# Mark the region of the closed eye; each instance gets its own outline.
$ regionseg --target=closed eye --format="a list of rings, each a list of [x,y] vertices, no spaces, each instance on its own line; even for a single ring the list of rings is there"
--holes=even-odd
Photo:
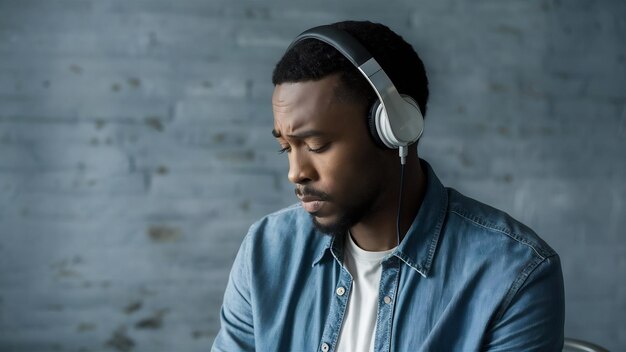
[[[324,151],[328,148],[330,144],[327,144],[319,148],[307,148],[309,152],[318,153],[320,153]]]
[[[307,151],[314,153],[319,153],[323,152],[328,148],[330,144],[327,144],[321,147],[317,148],[315,148],[307,147]],[[282,154],[286,152],[288,153],[291,151],[291,147],[287,146],[285,147],[284,147],[279,150],[278,151],[279,154]]]

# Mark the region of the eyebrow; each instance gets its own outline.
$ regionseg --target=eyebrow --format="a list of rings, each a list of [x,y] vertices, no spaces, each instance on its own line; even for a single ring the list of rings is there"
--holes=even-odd
[[[301,139],[305,139],[305,138],[321,136],[325,134],[324,132],[317,130],[309,130],[301,132],[287,135],[287,137]],[[282,134],[274,129],[272,129],[272,135],[276,138],[282,138]]]

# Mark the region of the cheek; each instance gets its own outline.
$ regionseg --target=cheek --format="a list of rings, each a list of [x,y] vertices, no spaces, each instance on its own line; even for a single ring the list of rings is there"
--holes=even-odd
[[[361,149],[337,148],[337,152],[329,153],[328,157],[319,163],[319,168],[321,185],[328,193],[333,193],[337,196],[344,194],[348,197],[352,197],[355,193],[362,192],[367,188],[375,187],[380,181],[382,164],[379,161],[380,155],[375,151],[371,152],[365,148]]]
[[[335,193],[342,183],[345,176],[345,170],[349,167],[346,163],[346,160],[341,152],[329,151],[323,154],[318,157],[315,163],[315,167],[318,175],[319,175],[319,181],[317,187],[321,190],[328,193]]]

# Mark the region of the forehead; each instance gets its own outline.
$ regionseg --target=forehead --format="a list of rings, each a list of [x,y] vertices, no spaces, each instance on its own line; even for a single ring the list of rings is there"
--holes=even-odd
[[[336,103],[335,92],[336,88],[339,83],[335,76],[331,76],[315,81],[289,82],[276,85],[272,98],[272,102],[274,113],[280,115],[293,113],[303,109],[312,110],[326,110]]]
[[[283,135],[293,133],[300,129],[314,126],[318,128],[330,127],[334,123],[340,123],[347,104],[339,100],[336,96],[339,80],[335,74],[316,81],[290,82],[280,84],[275,87],[272,99],[275,129]]]

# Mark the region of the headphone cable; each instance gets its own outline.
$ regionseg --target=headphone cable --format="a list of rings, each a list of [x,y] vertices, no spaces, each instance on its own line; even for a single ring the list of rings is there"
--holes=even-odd
[[[400,243],[400,226],[401,214],[403,195],[404,182],[405,165],[401,163],[400,189],[398,203],[398,207],[396,223],[397,245],[398,247]]]
[[[398,205],[398,209],[396,223],[397,244],[395,252],[397,252],[400,244],[400,223],[401,215],[400,217],[401,212],[403,196],[405,165],[406,164],[402,163],[401,164],[400,189]],[[391,321],[392,321],[390,334],[393,336],[393,319],[394,321],[396,307],[399,294],[398,289],[399,291],[399,282],[400,268],[398,268],[398,274],[397,272],[398,277],[396,279],[396,289],[394,303],[391,314]],[[389,346],[391,350],[391,342]]]

